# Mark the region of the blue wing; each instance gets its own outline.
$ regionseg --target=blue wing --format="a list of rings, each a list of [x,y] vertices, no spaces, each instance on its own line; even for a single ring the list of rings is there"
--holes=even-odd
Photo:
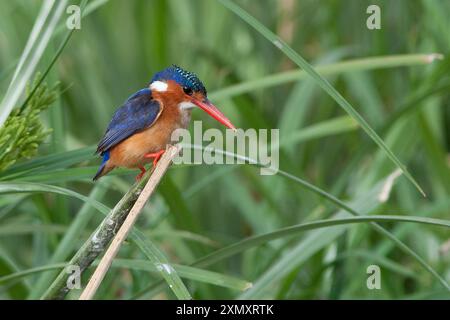
[[[151,93],[151,89],[143,89],[130,96],[128,99],[115,113],[108,127],[104,136],[98,145],[96,153],[104,154],[108,150],[132,135],[137,132],[149,127],[153,124],[161,111],[161,107],[158,101],[152,99]]]

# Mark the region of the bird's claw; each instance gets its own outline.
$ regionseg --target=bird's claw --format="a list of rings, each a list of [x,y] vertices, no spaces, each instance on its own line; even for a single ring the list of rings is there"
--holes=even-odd
[[[152,169],[156,167],[157,162],[158,162],[162,155],[165,151],[166,150],[160,150],[160,151],[153,153],[149,153],[144,155],[144,158],[153,158],[153,164]]]
[[[143,176],[146,172],[146,171],[145,167],[141,166],[139,168],[141,171],[141,173],[136,176],[135,179],[137,181],[139,181]]]

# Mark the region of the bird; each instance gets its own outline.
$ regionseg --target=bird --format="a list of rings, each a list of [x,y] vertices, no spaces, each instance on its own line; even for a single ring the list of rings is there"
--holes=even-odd
[[[93,178],[94,182],[117,167],[135,168],[140,169],[140,173],[135,178],[139,181],[146,172],[145,165],[153,161],[152,169],[165,151],[166,146],[171,143],[171,136],[173,131],[180,128],[187,128],[190,121],[192,109],[198,107],[228,128],[235,130],[233,124],[225,117],[221,111],[208,100],[205,87],[196,74],[185,70],[175,64],[155,74],[147,86],[133,94],[114,113],[105,133],[99,143],[95,153],[102,157],[102,161],[98,170]]]

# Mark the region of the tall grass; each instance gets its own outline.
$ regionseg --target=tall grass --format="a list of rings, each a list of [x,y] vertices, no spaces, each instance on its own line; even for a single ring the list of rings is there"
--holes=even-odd
[[[154,72],[174,62],[196,72],[205,83],[211,98],[239,128],[280,128],[280,174],[262,177],[253,165],[203,166],[173,166],[138,222],[137,235],[124,245],[96,295],[99,299],[177,298],[158,272],[158,260],[171,265],[186,286],[175,293],[184,298],[355,299],[449,298],[450,258],[448,247],[450,201],[449,128],[450,40],[445,36],[450,24],[444,13],[450,11],[450,3],[435,1],[378,1],[382,11],[382,30],[370,31],[365,26],[367,1],[352,0],[333,3],[310,1],[143,1],[126,1],[92,1],[85,7],[81,30],[70,32],[64,27],[64,19],[59,19],[42,51],[27,45],[27,40],[44,35],[37,20],[45,2],[0,2],[0,93],[7,101],[12,92],[21,93],[10,106],[20,108],[27,99],[16,79],[30,80],[17,71],[34,61],[30,56],[42,55],[32,71],[41,70],[48,83],[59,81],[64,91],[41,120],[44,125],[55,130],[38,150],[40,155],[19,161],[0,172],[0,299],[40,298],[58,274],[102,221],[105,213],[119,201],[132,185],[134,172],[119,170],[94,185],[90,180],[99,162],[91,155],[115,108],[129,95],[146,84]],[[404,176],[396,179],[390,189],[385,177],[404,164],[428,197],[424,199]],[[367,290],[367,267],[372,264],[381,265],[382,290]],[[217,126],[199,111],[193,117],[204,121],[204,127]],[[81,290],[71,290],[66,298],[76,299]],[[282,52],[263,36],[282,44]],[[148,259],[150,253],[159,252],[153,262]],[[85,285],[91,269],[81,279]]]

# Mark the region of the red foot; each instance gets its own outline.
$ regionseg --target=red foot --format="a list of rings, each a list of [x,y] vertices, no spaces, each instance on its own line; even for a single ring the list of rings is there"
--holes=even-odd
[[[153,167],[151,168],[154,168],[164,152],[165,152],[165,150],[161,150],[155,153],[149,153],[144,155],[144,158],[153,158]]]
[[[139,181],[146,172],[146,171],[145,167],[141,166],[139,168],[141,171],[141,173],[137,175],[135,179],[137,180],[135,181]]]

